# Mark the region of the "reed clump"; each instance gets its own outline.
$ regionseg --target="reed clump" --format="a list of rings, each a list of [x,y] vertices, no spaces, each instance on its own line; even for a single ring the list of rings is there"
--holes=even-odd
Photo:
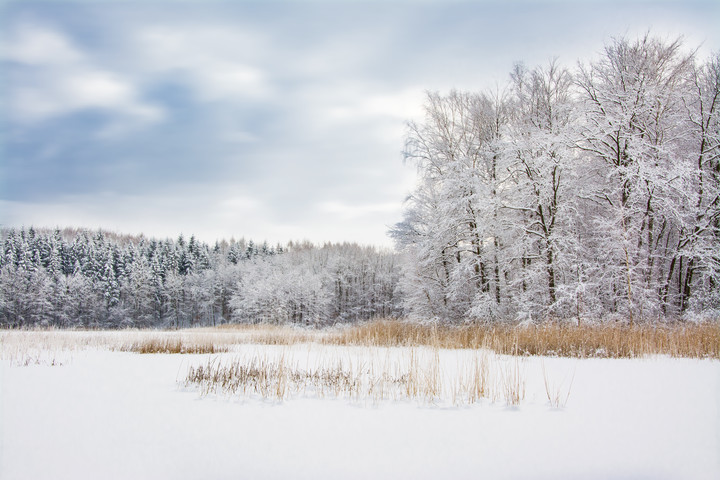
[[[227,351],[226,347],[222,345],[218,345],[210,341],[206,342],[198,342],[190,343],[179,338],[151,338],[142,340],[126,345],[121,346],[119,350],[143,354],[213,354]]]
[[[376,352],[359,353],[357,358],[341,360],[330,351],[320,350],[321,354],[315,363],[305,363],[284,354],[279,357],[266,354],[222,359],[218,357],[209,358],[205,363],[189,367],[184,386],[197,388],[201,395],[215,394],[236,395],[244,398],[253,396],[268,400],[283,400],[297,396],[339,398],[357,402],[372,402],[406,400],[430,404],[471,404],[486,400],[494,402],[502,400],[509,405],[517,405],[524,397],[525,373],[518,366],[518,360],[513,363],[484,351],[475,352],[456,365],[448,365],[434,349],[415,349],[411,348],[386,359],[375,357]]]
[[[185,383],[186,386],[194,385],[199,388],[201,395],[215,393],[247,395],[254,394],[266,399],[282,400],[291,395],[312,390],[316,395],[323,397],[327,395],[340,396],[345,394],[356,399],[359,395],[359,381],[355,372],[344,370],[340,364],[329,367],[325,366],[313,369],[304,369],[288,364],[283,357],[276,359],[264,357],[254,357],[250,359],[236,359],[226,363],[220,362],[217,358],[209,359],[207,363],[189,368]]]

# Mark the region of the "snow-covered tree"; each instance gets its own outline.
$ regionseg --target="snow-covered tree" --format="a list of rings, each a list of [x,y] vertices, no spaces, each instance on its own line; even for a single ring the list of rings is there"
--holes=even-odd
[[[578,317],[640,319],[681,316],[718,308],[720,276],[719,186],[718,56],[696,67],[693,53],[684,51],[681,40],[667,42],[647,35],[636,40],[613,39],[598,58],[572,72],[553,61],[547,66],[530,70],[519,64],[514,68],[506,96],[467,93],[428,94],[424,121],[410,124],[405,155],[417,165],[421,182],[406,203],[405,220],[391,231],[405,260],[401,283],[407,313],[415,317],[440,320]]]
[[[409,312],[418,316],[441,319],[458,319],[468,316],[495,315],[503,306],[505,297],[501,292],[506,286],[503,269],[507,245],[502,237],[500,212],[504,183],[508,180],[502,146],[502,137],[509,113],[509,104],[506,97],[498,93],[493,95],[452,92],[447,97],[431,92],[427,97],[425,121],[419,124],[410,123],[405,157],[417,164],[421,185],[408,199],[405,220],[390,232],[406,255],[405,274],[403,279],[406,307]]]
[[[512,231],[514,254],[513,297],[521,316],[558,314],[572,303],[572,288],[576,275],[577,228],[576,218],[577,206],[575,168],[578,158],[572,147],[573,132],[577,119],[576,103],[572,95],[572,74],[553,60],[548,66],[529,70],[518,63],[511,75],[513,90],[513,115],[507,130],[507,156],[513,181],[507,183],[508,195],[503,199],[502,212],[506,227]]]
[[[596,204],[592,220],[596,234],[592,240],[592,250],[603,256],[602,269],[597,272],[598,280],[596,294],[606,298],[606,309],[628,316],[631,323],[634,316],[643,317],[659,315],[661,306],[657,295],[663,287],[659,279],[667,278],[672,256],[671,246],[676,245],[682,228],[678,223],[677,208],[687,192],[684,188],[689,166],[682,152],[682,139],[685,135],[683,120],[683,86],[692,65],[692,56],[683,52],[680,41],[665,43],[648,35],[635,41],[617,39],[607,46],[600,59],[580,69],[578,79],[585,108],[585,118],[579,144],[586,152],[595,169],[592,184],[588,188],[588,195]]]

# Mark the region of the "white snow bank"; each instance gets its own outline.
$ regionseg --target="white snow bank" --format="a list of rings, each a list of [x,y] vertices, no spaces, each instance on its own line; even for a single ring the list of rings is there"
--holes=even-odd
[[[720,479],[720,361],[659,358],[638,360],[531,358],[523,360],[528,394],[518,408],[488,401],[465,407],[430,406],[411,402],[351,403],[344,400],[298,398],[279,403],[252,398],[200,397],[197,392],[181,387],[188,367],[207,361],[208,355],[143,355],[92,350],[74,352],[62,366],[37,365],[13,366],[5,359],[0,370],[0,479],[171,479],[232,478],[357,479],[380,478],[435,479],[439,478],[544,479]],[[550,409],[543,384],[542,365],[556,384],[574,378],[566,408]],[[243,352],[270,351],[275,347],[241,346]],[[328,348],[342,356],[343,348],[312,346],[312,351]],[[446,359],[463,352],[441,352]]]

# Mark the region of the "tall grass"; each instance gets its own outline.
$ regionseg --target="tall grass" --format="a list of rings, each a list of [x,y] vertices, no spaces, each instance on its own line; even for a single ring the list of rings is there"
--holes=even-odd
[[[143,354],[165,353],[166,354],[208,354],[225,352],[229,349],[224,345],[217,345],[211,341],[189,342],[180,338],[150,338],[140,340],[130,344],[120,345],[119,350]]]
[[[503,401],[508,405],[517,405],[524,399],[525,373],[520,364],[521,360],[503,358],[486,351],[468,352],[460,357],[453,355],[443,359],[438,350],[431,348],[412,348],[396,350],[382,357],[381,347],[353,351],[355,356],[338,356],[338,351],[328,347],[320,347],[312,359],[295,350],[284,350],[280,353],[267,351],[249,356],[237,356],[230,358],[211,357],[203,363],[188,368],[184,386],[197,388],[201,395],[216,394],[239,396],[243,398],[255,396],[268,400],[281,400],[298,396],[341,398],[357,402],[393,400],[407,400],[430,404],[446,404],[459,405],[476,403],[486,399],[493,402]]]
[[[574,372],[568,383],[570,384],[565,385],[566,379],[560,382],[558,382],[551,380],[546,370],[544,362],[541,362],[541,368],[543,379],[543,384],[548,400],[550,406],[557,409],[564,408],[569,399],[570,393],[574,379]]]
[[[720,359],[720,323],[660,325],[645,324],[632,326],[620,325],[598,325],[576,326],[548,322],[543,324],[527,326],[467,325],[460,326],[428,325],[392,320],[383,320],[348,328],[327,336],[322,340],[326,343],[342,345],[395,346],[425,345],[449,349],[469,349],[488,348],[498,353],[512,355],[534,355],[584,358],[593,357],[632,358],[650,355],[666,355],[677,357]]]

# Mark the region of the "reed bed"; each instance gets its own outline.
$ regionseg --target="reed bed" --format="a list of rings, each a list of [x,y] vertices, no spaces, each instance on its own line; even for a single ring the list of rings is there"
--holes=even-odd
[[[655,355],[666,355],[674,357],[720,359],[720,323],[686,324],[638,324],[631,326],[616,324],[603,324],[579,326],[551,322],[526,326],[490,325],[439,325],[415,323],[398,320],[378,320],[357,325],[329,327],[324,329],[269,325],[226,325],[214,328],[198,328],[174,331],[140,330],[105,331],[31,330],[0,330],[0,347],[4,358],[30,351],[71,351],[90,348],[142,353],[162,353],[193,354],[232,351],[246,344],[285,346],[314,343],[326,345],[347,346],[403,347],[424,346],[442,349],[489,349],[499,354],[527,356],[549,356],[583,358],[634,358]]]
[[[675,357],[720,359],[720,323],[659,325],[651,324],[642,324],[631,326],[617,324],[576,326],[549,322],[537,325],[521,326],[489,325],[431,325],[389,320],[382,320],[348,328],[325,337],[322,342],[339,345],[394,346],[412,346],[424,345],[447,349],[476,349],[484,347],[501,354],[514,355],[553,356],[583,358],[633,358],[651,355],[667,355]]]
[[[338,398],[355,402],[408,401],[431,404],[467,405],[487,400],[494,402],[503,401],[508,405],[518,405],[525,398],[525,372],[520,358],[502,357],[485,350],[441,358],[439,350],[431,348],[413,348],[391,351],[377,347],[341,353],[329,346],[317,346],[312,358],[296,351],[286,350],[274,353],[266,351],[249,356],[236,356],[231,358],[211,357],[204,363],[189,367],[184,383],[185,387],[197,388],[201,395],[217,394],[277,401],[298,397]]]

